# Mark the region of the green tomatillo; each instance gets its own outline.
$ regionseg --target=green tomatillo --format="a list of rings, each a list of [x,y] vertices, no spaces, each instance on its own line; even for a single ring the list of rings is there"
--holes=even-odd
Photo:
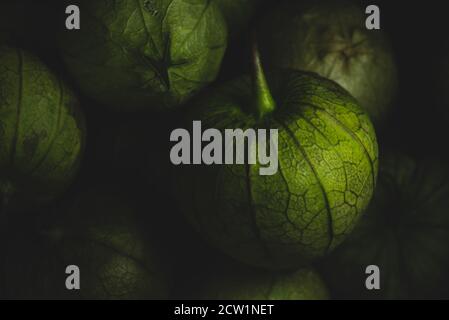
[[[84,92],[106,106],[125,111],[136,109],[164,110],[183,104],[198,91],[214,80],[218,73],[227,43],[227,31],[226,24],[214,1],[202,0],[125,0],[111,1],[107,0],[91,1],[80,1],[83,16],[81,29],[74,31],[65,30],[61,36],[61,48],[68,69]]]
[[[278,169],[273,175],[260,175],[260,163],[182,166],[174,171],[177,196],[188,217],[198,231],[215,246],[236,259],[252,265],[275,269],[295,268],[327,253],[339,245],[353,229],[370,200],[376,183],[378,151],[375,132],[368,116],[351,95],[337,84],[316,74],[291,70],[265,77],[257,50],[254,51],[255,76],[243,76],[209,91],[193,102],[190,120],[201,120],[203,127],[218,129],[221,133],[228,129],[278,129]]]
[[[221,300],[325,300],[329,298],[328,291],[323,281],[317,272],[311,269],[301,269],[297,271],[285,274],[274,274],[266,272],[256,271],[251,271],[235,274],[216,277],[212,280],[207,282],[202,293],[204,299]]]
[[[449,172],[446,165],[435,159],[416,160],[405,155],[393,153],[383,157],[380,166],[378,185],[373,199],[366,213],[350,238],[327,259],[323,263],[323,273],[332,291],[337,297],[353,299],[440,299],[449,297],[449,290],[442,284],[447,283],[449,266]],[[366,268],[371,265],[377,265],[379,273],[374,275],[378,280],[369,276],[373,273],[365,273]],[[366,283],[375,284],[377,280],[379,285],[378,290],[367,290]]]
[[[388,113],[394,98],[397,87],[397,69],[390,46],[386,37],[381,30],[368,30],[365,25],[366,15],[362,9],[348,1],[310,0],[303,1],[287,1],[261,20],[259,29],[261,51],[266,57],[267,67],[276,68],[287,68],[315,72],[338,83],[356,98],[369,114],[376,125],[382,121]]]
[[[79,108],[78,100],[64,82],[56,77],[41,61],[32,55],[21,50],[8,47],[0,47],[0,201],[4,210],[9,210],[13,211],[49,202],[57,197],[73,179],[77,171],[84,146],[85,134],[84,117]]]
[[[123,191],[105,186],[93,188],[66,202],[56,212],[43,217],[34,229],[30,227],[11,236],[10,247],[7,252],[5,296],[19,299],[163,299],[168,297],[168,284],[162,256],[140,221],[139,210],[133,197],[125,195]],[[79,290],[68,290],[67,286],[74,286],[77,282],[75,272],[66,272],[67,266],[76,266],[79,270]]]

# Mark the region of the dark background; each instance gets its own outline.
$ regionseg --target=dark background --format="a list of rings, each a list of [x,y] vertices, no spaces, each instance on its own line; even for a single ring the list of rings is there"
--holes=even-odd
[[[30,213],[26,220],[31,226],[45,213],[61,206],[70,198],[94,185],[101,184],[112,184],[133,195],[141,209],[142,215],[149,228],[158,238],[165,254],[174,268],[179,267],[172,298],[186,298],[189,290],[201,274],[228,260],[207,246],[187,227],[176,203],[170,196],[171,182],[169,153],[170,149],[169,134],[178,124],[183,115],[183,110],[159,114],[153,112],[133,114],[116,114],[77,92],[86,115],[88,140],[85,156],[79,176],[72,186],[58,202]],[[399,71],[399,94],[392,113],[385,127],[378,131],[379,145],[386,149],[402,150],[417,157],[435,155],[447,159],[447,126],[437,98],[442,89],[439,85],[439,62],[442,58],[449,34],[445,1],[385,1],[362,1],[362,5],[377,4],[381,11],[381,28],[391,38]],[[0,26],[7,29],[10,36],[10,44],[23,48],[37,55],[78,92],[77,87],[66,73],[57,49],[56,34],[62,30],[66,16],[64,1],[38,0],[0,0],[0,10],[8,11],[7,15],[1,14]],[[250,68],[247,36],[243,36],[229,47],[218,82],[227,80]],[[271,0],[261,7],[256,17],[276,5],[279,1]]]

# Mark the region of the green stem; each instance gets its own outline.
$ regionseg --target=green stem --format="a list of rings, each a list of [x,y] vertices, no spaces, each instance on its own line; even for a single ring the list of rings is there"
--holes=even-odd
[[[271,94],[265,75],[261,61],[259,51],[256,43],[254,43],[253,48],[253,58],[254,68],[253,81],[255,100],[255,112],[259,119],[263,118],[266,115],[274,111],[276,107],[276,104]]]

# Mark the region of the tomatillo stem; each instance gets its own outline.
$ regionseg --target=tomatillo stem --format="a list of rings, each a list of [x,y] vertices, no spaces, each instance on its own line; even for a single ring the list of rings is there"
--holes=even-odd
[[[253,81],[255,100],[255,110],[257,115],[259,119],[263,118],[265,115],[270,113],[274,111],[276,107],[276,104],[272,96],[266,79],[261,60],[259,51],[256,43],[254,43],[253,48],[253,61],[254,65],[253,76]]]

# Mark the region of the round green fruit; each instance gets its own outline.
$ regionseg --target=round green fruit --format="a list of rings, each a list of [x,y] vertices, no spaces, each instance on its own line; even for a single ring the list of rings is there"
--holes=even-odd
[[[340,244],[352,230],[370,200],[376,183],[378,151],[375,132],[369,118],[353,97],[337,84],[315,74],[291,70],[273,76],[267,84],[260,62],[256,54],[256,75],[252,81],[250,76],[244,76],[214,89],[194,100],[191,119],[202,121],[202,128],[217,128],[225,137],[225,129],[278,129],[277,171],[272,175],[260,175],[261,164],[195,165],[185,165],[174,172],[176,191],[180,204],[197,230],[214,245],[233,257],[248,264],[276,269],[295,268],[304,263],[326,254]]]
[[[7,210],[16,210],[49,202],[57,197],[73,179],[77,171],[84,146],[85,136],[84,118],[79,108],[78,101],[69,88],[35,57],[21,50],[7,47],[0,47],[0,201]]]
[[[138,210],[131,199],[124,196],[122,192],[105,187],[85,192],[54,214],[57,218],[55,222],[51,216],[47,217],[48,222],[38,228],[38,232],[28,232],[13,237],[7,261],[7,295],[11,298],[42,299],[162,299],[168,296],[168,286],[161,255],[141,225]],[[66,268],[70,265],[78,266],[80,271],[80,290],[67,290],[66,282],[70,274],[66,274]]]
[[[182,104],[197,92],[214,80],[218,73],[227,43],[227,33],[226,24],[214,1],[200,0],[127,0],[111,1],[107,0],[93,1],[80,1],[83,16],[81,30],[65,31],[61,38],[61,44],[65,61],[69,70],[83,91],[103,104],[121,110],[149,108],[155,110],[162,110]]]
[[[313,269],[301,269],[295,272],[284,274],[272,274],[264,272],[250,272],[224,276],[217,280],[208,282],[202,294],[204,299],[213,300],[325,300],[329,298],[328,291],[320,276]]]
[[[427,159],[418,161],[399,154],[391,154],[381,160],[378,184],[375,195],[365,215],[350,238],[323,263],[324,275],[335,295],[344,298],[406,299],[449,298],[447,287],[449,264],[449,176],[447,166],[436,160]],[[380,290],[367,290],[365,282],[369,275],[364,273],[369,264],[379,266]]]
[[[261,51],[267,58],[267,63],[274,68],[291,68],[308,71],[315,72],[338,83],[356,98],[372,118],[375,124],[384,119],[390,108],[394,98],[397,86],[397,70],[390,45],[381,30],[368,30],[364,24],[367,16],[361,8],[349,2],[319,0],[321,1],[291,1],[284,4],[266,17],[260,24],[260,39]]]

